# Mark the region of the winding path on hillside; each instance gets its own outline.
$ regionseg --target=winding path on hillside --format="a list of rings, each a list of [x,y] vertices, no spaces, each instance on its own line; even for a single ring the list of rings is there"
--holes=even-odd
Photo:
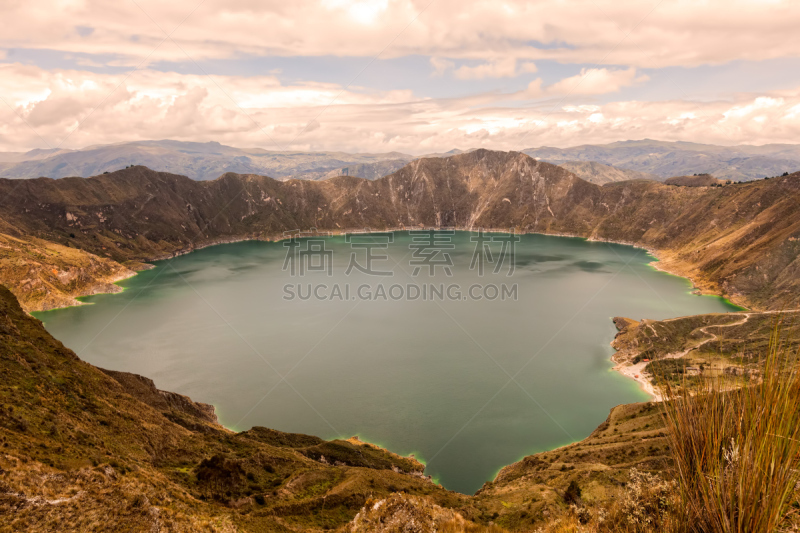
[[[725,324],[719,324],[704,326],[696,329],[708,336],[708,337],[696,345],[688,347],[684,351],[666,354],[663,359],[676,359],[684,357],[691,352],[699,349],[706,344],[713,341],[718,340],[719,336],[708,331],[708,328],[715,328],[732,327],[742,325],[746,323],[754,313],[750,312],[746,312],[741,320]]]
[[[708,337],[700,342],[681,351],[666,354],[660,359],[677,359],[685,357],[691,352],[699,349],[708,343],[719,339],[718,335],[708,330],[712,328],[724,328],[745,325],[753,315],[780,314],[789,314],[800,313],[800,308],[791,310],[767,311],[754,312],[750,311],[739,313],[730,313],[730,315],[742,315],[742,319],[725,324],[716,324],[699,327],[692,331],[698,330]],[[624,375],[638,382],[644,391],[653,396],[655,401],[662,401],[662,395],[651,382],[652,376],[644,370],[649,362],[641,361],[627,366],[616,366],[617,370]],[[677,317],[664,320],[659,322],[671,322],[684,319],[688,317]],[[655,336],[659,336],[652,324],[646,324]]]
[[[781,314],[791,314],[800,312],[800,309],[793,310],[767,311],[754,312],[748,311],[741,314],[745,317],[738,321],[725,324],[717,324],[700,327],[696,329],[709,337],[699,343],[690,347],[683,351],[665,355],[663,359],[675,359],[684,357],[692,351],[697,350],[706,344],[713,341],[718,340],[719,336],[707,330],[710,328],[718,328],[739,326],[745,324],[754,315]],[[669,322],[682,319],[676,318],[664,320],[663,322]]]

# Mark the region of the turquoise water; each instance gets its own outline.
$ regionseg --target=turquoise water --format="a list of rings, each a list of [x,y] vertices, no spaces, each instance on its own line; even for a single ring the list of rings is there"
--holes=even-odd
[[[510,253],[497,276],[489,265],[483,278],[470,268],[475,245],[465,231],[450,237],[451,278],[438,265],[432,277],[426,267],[414,278],[414,244],[408,233],[396,233],[388,250],[373,250],[373,256],[388,254],[391,260],[374,261],[373,270],[393,271],[393,276],[375,277],[354,270],[346,275],[352,251],[363,266],[366,250],[353,248],[343,237],[327,237],[325,245],[330,252],[331,272],[306,272],[302,278],[283,270],[287,249],[283,243],[245,242],[215,246],[169,260],[120,283],[124,293],[84,298],[88,305],[36,314],[51,333],[87,361],[100,367],[138,373],[152,378],[158,386],[216,406],[222,424],[241,431],[255,425],[331,438],[356,435],[402,454],[413,453],[427,464],[427,472],[449,489],[472,494],[502,467],[529,454],[585,438],[607,415],[612,406],[648,399],[634,382],[612,371],[610,342],[616,333],[612,316],[656,319],[738,309],[719,298],[693,295],[688,280],[656,271],[646,251],[628,246],[541,235],[523,235],[514,252],[514,274],[507,276]],[[492,299],[493,289],[473,289],[478,299],[469,298],[469,286],[506,285],[512,296]],[[304,297],[309,284],[327,300],[288,298],[299,282]],[[450,290],[453,299],[430,297],[430,285],[459,286]],[[406,299],[412,285],[426,285],[426,298]],[[496,263],[501,245],[490,246]],[[378,284],[388,293],[383,299]]]

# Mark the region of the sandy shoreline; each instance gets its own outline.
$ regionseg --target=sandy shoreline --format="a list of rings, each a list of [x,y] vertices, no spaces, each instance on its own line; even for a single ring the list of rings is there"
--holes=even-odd
[[[648,363],[644,362],[640,362],[635,364],[617,363],[612,369],[623,375],[632,379],[638,383],[641,390],[651,396],[651,401],[658,402],[663,401],[663,397],[660,392],[655,389],[649,378],[649,374],[645,373],[644,370]]]

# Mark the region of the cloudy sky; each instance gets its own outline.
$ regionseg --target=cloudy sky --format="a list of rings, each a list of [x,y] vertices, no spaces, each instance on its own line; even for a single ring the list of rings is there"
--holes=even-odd
[[[390,0],[0,0],[0,151],[23,151],[35,148],[74,148],[125,141],[166,138],[278,150],[400,151],[414,154],[478,147],[514,150],[543,145],[562,146],[647,138],[727,144],[789,142],[800,140],[800,2],[775,0],[552,0],[548,1]]]

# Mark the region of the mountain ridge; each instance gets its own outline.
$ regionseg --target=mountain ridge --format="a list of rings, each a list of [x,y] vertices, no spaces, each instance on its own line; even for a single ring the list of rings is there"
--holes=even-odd
[[[284,231],[311,229],[339,232],[367,227],[376,229],[450,226],[467,230],[482,228],[513,228],[521,232],[560,234],[632,244],[654,250],[662,262],[658,267],[692,278],[700,289],[723,294],[747,306],[767,308],[792,304],[797,298],[800,245],[800,174],[722,187],[676,187],[646,180],[612,183],[602,186],[591,184],[560,167],[536,160],[522,153],[478,150],[445,158],[422,158],[387,176],[373,181],[343,175],[323,181],[292,180],[281,182],[265,176],[227,173],[212,181],[198,182],[186,177],[135,167],[91,178],[0,180],[0,195],[10,199],[0,205],[0,232],[19,239],[31,235],[131,266],[229,240],[282,238]],[[22,294],[14,280],[6,280],[18,294]]]
[[[336,151],[306,151],[300,150],[272,151],[259,148],[237,148],[214,142],[203,143],[168,140],[154,141],[140,141],[91,146],[78,150],[34,150],[24,153],[0,153],[0,178],[35,178],[45,176],[54,178],[91,176],[114,171],[133,165],[145,165],[167,172],[186,174],[198,180],[214,179],[225,172],[252,173],[268,173],[278,178],[307,174],[318,175],[351,166],[365,165],[365,171],[370,173],[372,164],[401,159],[407,162],[415,157],[397,152],[352,154]]]

